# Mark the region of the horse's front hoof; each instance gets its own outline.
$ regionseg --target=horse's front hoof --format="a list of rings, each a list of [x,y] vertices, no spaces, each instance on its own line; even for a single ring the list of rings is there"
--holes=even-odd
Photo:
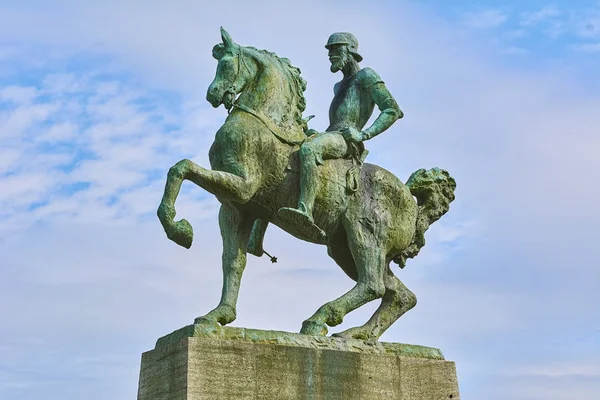
[[[327,326],[323,323],[308,320],[303,322],[302,327],[300,333],[302,334],[316,336],[326,336],[328,332]]]
[[[226,325],[232,322],[236,319],[236,312],[234,308],[226,305],[219,305],[213,310],[208,313],[204,316],[196,318],[194,324],[205,324],[209,323],[215,324]]]
[[[176,243],[181,246],[188,249],[191,247],[193,240],[193,229],[190,223],[187,220],[183,219],[182,220],[175,222],[174,226],[170,229],[166,230],[168,238]]]
[[[213,326],[220,326],[219,322],[215,320],[210,319],[203,317],[196,317],[194,321],[194,325]]]

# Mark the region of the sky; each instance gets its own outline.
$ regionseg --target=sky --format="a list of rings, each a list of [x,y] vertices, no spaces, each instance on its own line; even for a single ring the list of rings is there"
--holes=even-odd
[[[449,171],[459,184],[450,211],[426,233],[427,246],[396,275],[417,295],[418,304],[384,334],[380,340],[438,347],[457,367],[462,400],[552,400],[597,399],[600,391],[600,242],[597,229],[600,215],[600,1],[315,1],[148,1],[0,0],[0,400],[95,400],[136,398],[141,353],[152,349],[157,338],[192,322],[218,304],[221,284],[220,240],[217,222],[218,202],[200,188],[186,182],[177,203],[178,216],[190,220],[197,236],[190,251],[168,241],[155,215],[169,167],[185,157],[208,168],[208,149],[227,114],[223,108],[213,109],[204,98],[217,68],[210,49],[220,41],[219,26],[225,27],[237,43],[273,51],[299,67],[308,83],[306,115],[314,114],[310,128],[325,130],[333,85],[341,76],[330,73],[325,44],[330,33],[349,30],[357,36],[363,63],[378,72],[406,115],[390,129],[367,143],[369,162],[383,166],[405,181],[418,168],[440,167]],[[354,286],[321,247],[299,241],[275,227],[270,227],[264,245],[280,262],[249,256],[234,326],[295,332],[318,307]],[[335,332],[364,323],[378,306],[373,302],[348,315]]]

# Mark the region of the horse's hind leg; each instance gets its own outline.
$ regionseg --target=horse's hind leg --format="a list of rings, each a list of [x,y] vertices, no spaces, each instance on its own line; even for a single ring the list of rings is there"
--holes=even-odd
[[[333,335],[338,337],[351,338],[366,340],[376,340],[400,317],[415,306],[417,301],[415,295],[393,274],[388,265],[386,268],[385,282],[386,290],[380,306],[366,324],[359,327],[355,327]]]
[[[301,333],[315,335],[327,335],[327,325],[334,326],[342,323],[344,316],[348,313],[363,305],[384,295],[385,289],[383,278],[385,265],[385,252],[373,244],[377,243],[371,233],[359,225],[354,231],[348,232],[349,245],[356,269],[356,276],[357,284],[349,291],[337,299],[325,304],[312,316],[303,323]]]
[[[356,265],[352,257],[350,250],[347,246],[345,248],[341,248],[330,246],[328,246],[328,254],[342,269],[350,278],[356,282],[358,279]]]
[[[248,242],[254,220],[234,207],[229,205],[222,205],[219,214],[219,222],[223,244],[222,262],[223,274],[223,283],[221,300],[218,306],[203,317],[196,318],[195,323],[209,322],[214,323],[218,322],[222,325],[230,323],[236,319],[236,307],[242,275],[246,265],[246,255]]]

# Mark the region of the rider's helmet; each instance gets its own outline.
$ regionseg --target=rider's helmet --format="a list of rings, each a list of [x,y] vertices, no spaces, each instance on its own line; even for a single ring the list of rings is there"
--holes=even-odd
[[[360,62],[363,58],[357,51],[358,45],[358,41],[355,36],[351,33],[347,32],[337,32],[332,34],[331,34],[325,47],[325,48],[329,49],[332,45],[344,45],[348,46],[348,50],[354,57],[356,61]]]

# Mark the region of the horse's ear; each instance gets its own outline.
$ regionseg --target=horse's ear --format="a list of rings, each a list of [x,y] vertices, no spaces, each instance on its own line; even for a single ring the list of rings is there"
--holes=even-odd
[[[230,34],[222,27],[220,28],[222,40],[226,48],[229,48],[233,46],[234,44],[233,39],[232,39]]]

